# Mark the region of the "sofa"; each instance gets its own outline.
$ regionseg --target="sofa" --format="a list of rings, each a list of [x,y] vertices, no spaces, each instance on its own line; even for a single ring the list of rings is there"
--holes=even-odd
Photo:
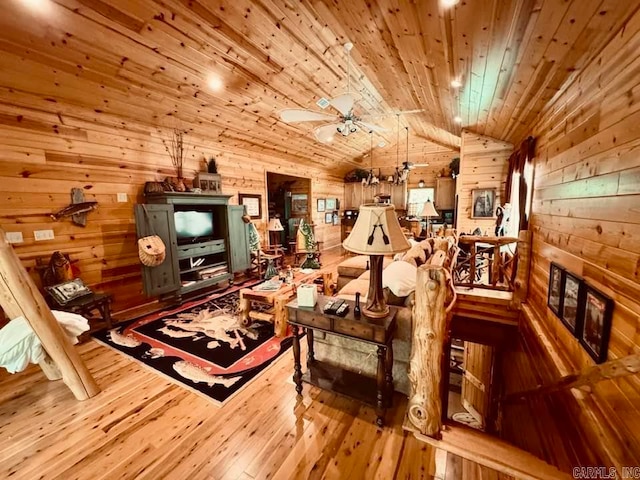
[[[454,236],[441,238],[430,238],[421,242],[409,241],[412,245],[411,249],[394,257],[385,257],[383,265],[383,285],[387,304],[400,307],[396,319],[397,326],[393,341],[394,362],[393,366],[394,388],[398,391],[409,395],[408,367],[411,351],[412,315],[417,268],[428,262],[435,250],[444,250],[447,254],[447,261],[444,266],[450,266],[457,253],[457,243]],[[315,337],[315,356],[320,360],[374,377],[377,369],[377,354],[375,346],[334,335],[317,333]],[[368,256],[351,257],[338,265],[338,297],[354,301],[356,292],[360,292],[362,302],[366,302],[369,284]]]

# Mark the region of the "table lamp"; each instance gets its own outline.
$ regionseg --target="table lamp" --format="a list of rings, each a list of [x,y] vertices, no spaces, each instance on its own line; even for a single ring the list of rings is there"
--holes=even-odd
[[[393,205],[371,204],[365,204],[360,206],[358,217],[352,230],[343,243],[343,247],[347,250],[360,254],[370,255],[370,280],[366,306],[362,310],[362,314],[371,318],[382,318],[388,315],[389,309],[384,299],[382,281],[383,256],[398,253],[409,249],[410,245],[403,234],[394,209]]]
[[[439,216],[434,206],[430,200],[427,200],[424,204],[422,211],[420,215],[422,217],[426,217],[426,227],[427,237],[430,237],[430,228],[429,221],[430,217],[435,216]]]
[[[271,246],[281,245],[279,241],[277,241],[279,234],[272,234],[272,232],[280,232],[285,231],[278,217],[274,217],[269,221],[267,229],[270,233],[269,241]],[[271,238],[276,238],[275,243]]]

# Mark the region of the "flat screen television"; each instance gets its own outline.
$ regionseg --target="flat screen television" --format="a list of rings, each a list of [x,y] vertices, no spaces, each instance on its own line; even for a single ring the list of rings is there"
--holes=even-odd
[[[178,242],[180,245],[192,243],[198,243],[207,241],[213,239],[214,230],[213,227],[213,212],[209,211],[178,211],[174,213],[174,220]]]

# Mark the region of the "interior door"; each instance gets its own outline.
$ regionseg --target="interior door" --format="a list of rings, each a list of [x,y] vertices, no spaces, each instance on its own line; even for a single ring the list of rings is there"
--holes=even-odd
[[[144,290],[147,296],[156,296],[176,291],[181,288],[177,250],[177,243],[172,205],[158,204],[136,204],[134,208],[138,238],[151,235],[158,235],[164,243],[166,252],[166,257],[163,263],[155,267],[142,266],[142,271]]]
[[[490,403],[492,370],[494,361],[494,348],[490,346],[469,342],[464,342],[464,360],[463,364],[464,372],[462,382],[462,405],[481,424],[481,428],[485,429],[487,417],[489,413]]]
[[[237,205],[227,205],[228,215],[228,230],[229,244],[227,249],[229,253],[231,272],[234,273],[249,270],[251,261],[250,256],[248,236],[248,227],[242,219],[244,212],[244,207]]]

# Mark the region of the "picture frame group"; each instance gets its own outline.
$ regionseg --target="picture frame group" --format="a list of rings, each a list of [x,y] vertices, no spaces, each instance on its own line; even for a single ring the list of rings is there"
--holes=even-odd
[[[575,274],[567,270],[559,264],[552,262],[550,267],[547,305],[578,340],[597,364],[606,361],[614,301]]]

